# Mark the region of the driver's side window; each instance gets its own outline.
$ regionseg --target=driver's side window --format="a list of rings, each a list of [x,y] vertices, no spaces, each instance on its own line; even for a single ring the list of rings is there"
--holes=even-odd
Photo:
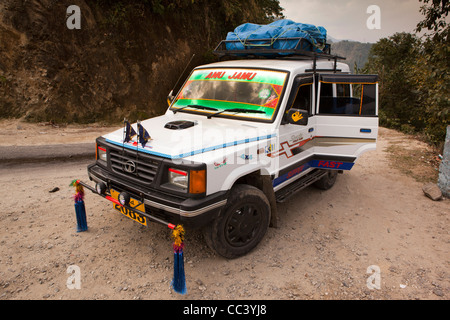
[[[314,114],[313,109],[313,89],[314,91],[313,82],[313,78],[310,76],[299,76],[294,79],[294,83],[291,90],[286,107],[285,113],[282,124],[287,123],[286,116],[292,108],[307,111],[309,116],[311,116]]]
[[[310,83],[302,83],[299,87],[297,91],[296,97],[291,106],[291,108],[294,108],[308,111],[309,115],[312,115],[312,92],[313,86],[312,82]]]

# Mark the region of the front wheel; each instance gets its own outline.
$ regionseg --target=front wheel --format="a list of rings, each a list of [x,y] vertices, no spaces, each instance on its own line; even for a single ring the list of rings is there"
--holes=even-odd
[[[205,227],[204,232],[205,239],[207,243],[212,249],[225,258],[236,258],[245,255],[257,246],[264,236],[269,226],[271,213],[269,201],[261,190],[249,185],[236,185],[231,191],[226,205],[221,211],[216,219],[209,225]]]

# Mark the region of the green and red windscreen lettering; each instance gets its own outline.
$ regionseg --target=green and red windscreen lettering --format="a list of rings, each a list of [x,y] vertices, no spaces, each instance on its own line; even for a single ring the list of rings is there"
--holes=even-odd
[[[221,115],[262,120],[272,120],[275,115],[287,77],[287,72],[252,69],[224,68],[219,68],[215,69],[204,69],[194,70],[172,106],[175,110],[178,108],[193,110],[210,114],[229,109],[238,109],[255,110],[259,112],[255,113],[222,112]],[[212,108],[208,110],[186,107],[190,105]]]

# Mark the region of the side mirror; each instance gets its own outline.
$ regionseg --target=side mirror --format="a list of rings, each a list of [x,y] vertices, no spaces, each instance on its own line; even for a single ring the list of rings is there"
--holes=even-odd
[[[173,95],[173,90],[171,91],[170,92],[167,97],[167,102],[169,106],[170,106],[173,101],[175,97]]]
[[[308,123],[308,111],[299,109],[292,108],[286,113],[286,117],[287,123],[293,124],[306,126]]]

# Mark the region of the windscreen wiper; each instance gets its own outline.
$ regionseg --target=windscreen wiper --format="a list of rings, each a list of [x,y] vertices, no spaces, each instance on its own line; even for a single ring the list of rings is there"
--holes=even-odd
[[[196,109],[206,110],[211,111],[217,111],[218,109],[210,107],[193,104],[191,104],[189,105],[184,106],[171,111],[175,112],[174,113],[174,114],[179,111],[183,109],[188,107]]]
[[[252,110],[240,108],[235,108],[233,109],[228,109],[219,111],[213,114],[207,116],[208,119],[211,119],[211,117],[218,115],[224,112],[228,112],[245,113],[260,113],[264,114],[267,113],[261,110]]]

